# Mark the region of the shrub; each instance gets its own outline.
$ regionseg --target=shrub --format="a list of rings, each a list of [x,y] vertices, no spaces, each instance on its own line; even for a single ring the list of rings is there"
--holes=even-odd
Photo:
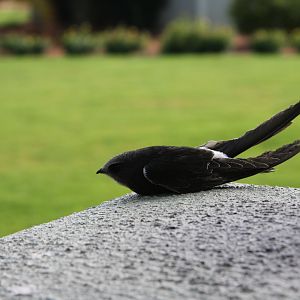
[[[291,45],[298,51],[296,52],[300,52],[300,29],[297,29],[291,33],[290,39]]]
[[[11,34],[9,35],[8,35],[3,38],[1,43],[3,48],[10,53],[18,55],[35,54],[42,54],[46,49],[49,45],[49,41],[46,39],[42,37],[16,34]]]
[[[133,29],[128,29],[121,27],[116,28],[116,29],[105,32],[103,41],[106,52],[113,54],[123,54],[135,52],[142,49],[145,43],[146,35],[142,34],[137,31]]]
[[[229,30],[217,28],[213,28],[208,24],[204,22],[198,21],[182,20],[178,20],[171,23],[166,29],[163,35],[162,42],[162,52],[167,53],[185,53],[208,52],[221,52],[226,50],[230,42],[231,35]]]
[[[216,53],[225,51],[228,47],[230,43],[231,37],[231,33],[229,30],[223,29],[215,29],[205,34],[202,38],[202,42],[200,43],[199,44],[198,48],[198,52],[214,52]]]
[[[195,52],[198,46],[199,31],[202,32],[202,24],[199,23],[195,24],[187,20],[178,20],[169,24],[166,28],[163,34],[162,41],[162,51],[165,53],[176,53]]]
[[[260,29],[276,29],[281,28],[289,31],[300,26],[300,0],[250,0],[234,0],[231,9],[231,13],[239,31],[243,33],[252,33]]]
[[[274,53],[279,51],[284,44],[285,42],[285,36],[283,32],[281,31],[274,31],[258,30],[251,38],[250,45],[251,49],[255,52],[262,53]]]
[[[64,49],[65,50],[67,54],[74,55],[78,55],[91,53],[95,51],[97,46],[96,40],[95,39],[91,32],[90,28],[88,26],[84,25],[77,29],[71,29],[64,33],[62,38],[62,42]]]

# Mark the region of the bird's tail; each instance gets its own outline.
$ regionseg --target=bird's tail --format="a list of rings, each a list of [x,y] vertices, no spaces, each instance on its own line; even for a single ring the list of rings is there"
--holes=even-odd
[[[253,146],[258,144],[266,140],[275,135],[290,125],[291,125],[293,119],[297,117],[300,113],[300,101],[296,104],[291,106],[285,110],[280,112],[254,129],[247,132],[239,138],[234,139],[226,141],[214,142],[212,141],[207,143],[205,146],[210,149],[220,151],[224,153],[230,157],[234,157],[245,151]],[[278,149],[278,151],[282,149]]]
[[[254,158],[249,158],[248,160],[259,163],[262,163],[267,165],[270,167],[265,171],[270,171],[274,167],[286,161],[296,155],[300,152],[300,140],[297,140],[292,143],[287,145],[285,145],[278,149],[273,151],[269,151],[264,153],[261,155]]]
[[[274,167],[284,162],[292,157],[296,155],[300,152],[300,139],[290,144],[286,145],[276,150],[266,152],[259,156],[253,158],[241,159],[232,159],[218,160],[217,162],[221,164],[221,168],[219,169],[222,179],[216,185],[214,181],[211,186],[207,185],[210,188],[217,185],[226,183],[238,180],[249,177],[255,175],[259,173],[267,173],[273,171]],[[230,165],[230,168],[226,167],[222,168],[222,163],[224,162]],[[234,165],[240,165],[237,167]]]

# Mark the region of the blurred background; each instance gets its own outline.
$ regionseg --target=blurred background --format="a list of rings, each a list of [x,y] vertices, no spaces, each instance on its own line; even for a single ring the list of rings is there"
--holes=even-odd
[[[24,1],[0,0],[0,177],[0,236],[4,235],[84,209],[129,192],[108,178],[94,174],[109,159],[120,152],[150,145],[178,145],[197,146],[209,140],[233,138],[256,126],[260,122],[299,100],[300,64],[300,0],[150,0],[40,0]],[[242,182],[248,183],[300,187],[300,158],[296,157],[278,168],[276,173],[259,175]],[[298,119],[294,125],[281,134],[248,152],[244,156],[253,156],[299,138],[300,123]]]

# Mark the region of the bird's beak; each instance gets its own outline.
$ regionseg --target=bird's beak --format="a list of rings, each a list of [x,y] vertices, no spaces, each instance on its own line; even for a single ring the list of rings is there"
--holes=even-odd
[[[97,174],[105,174],[105,172],[104,168],[99,169],[96,173]]]

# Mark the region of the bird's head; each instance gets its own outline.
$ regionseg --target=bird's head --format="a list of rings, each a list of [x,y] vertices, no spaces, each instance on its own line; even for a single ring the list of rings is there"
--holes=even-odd
[[[156,147],[148,147],[140,149],[126,152],[125,152],[112,158],[101,168],[95,173],[99,174],[103,174],[107,175],[119,183],[133,189],[136,183],[139,182],[144,181],[143,169],[159,152]]]
[[[143,168],[143,166],[139,166],[139,162],[138,164],[135,159],[136,155],[135,156],[135,151],[129,151],[116,156],[111,159],[101,168],[95,173],[98,174],[104,174],[112,178],[119,183],[124,185],[128,185],[128,181],[137,173],[140,168],[140,167]]]

